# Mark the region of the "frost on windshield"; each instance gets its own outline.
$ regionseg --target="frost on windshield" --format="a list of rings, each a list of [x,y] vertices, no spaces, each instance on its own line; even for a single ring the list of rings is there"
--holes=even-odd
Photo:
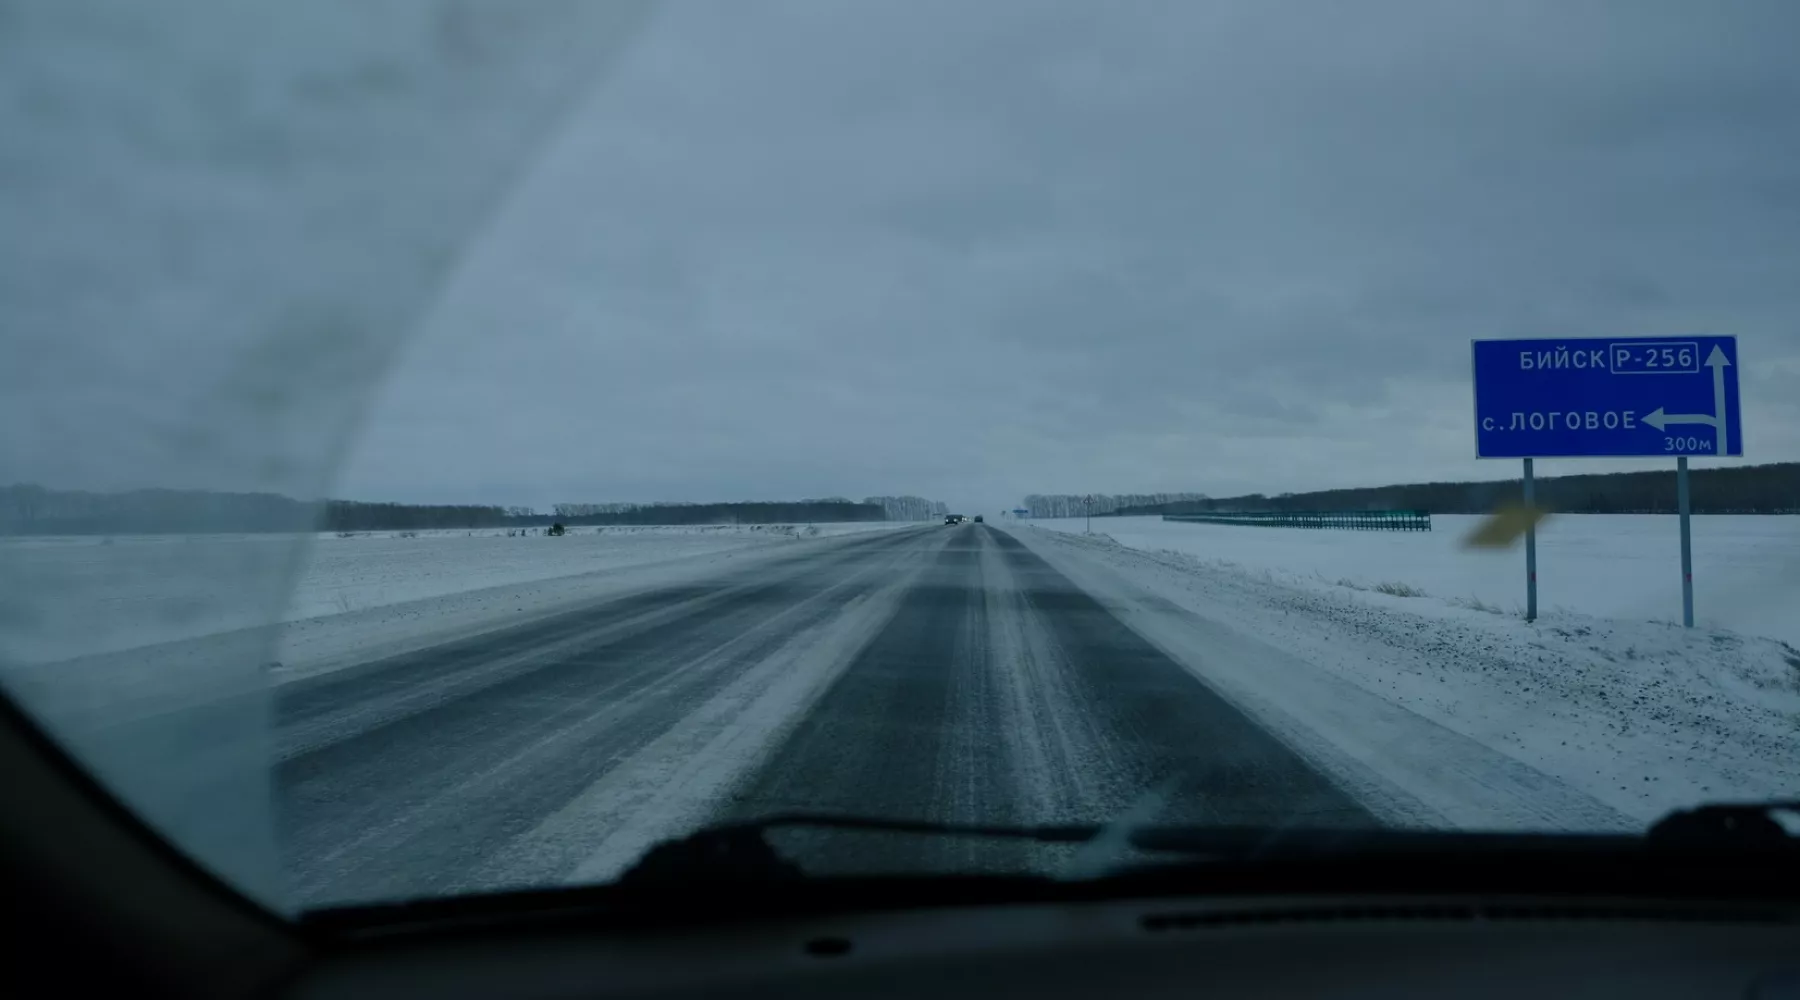
[[[636,15],[625,5],[408,3],[138,4],[126,2],[9,4],[0,18],[0,219],[1,326],[0,467],[9,481],[97,492],[176,486],[308,498],[322,495],[372,388],[511,178],[605,66]],[[273,630],[305,551],[299,535],[269,536],[244,546],[204,537],[117,538],[90,536],[8,541],[0,560],[0,654],[5,683],[107,786],[194,856],[271,905],[285,898],[269,812],[267,670]],[[107,506],[106,498],[25,489],[7,492],[11,518],[78,520]],[[196,655],[164,644],[153,662],[113,653],[188,635],[197,625],[237,630]],[[257,529],[311,530],[315,510],[275,509]],[[134,502],[153,511],[165,498],[147,494]]]

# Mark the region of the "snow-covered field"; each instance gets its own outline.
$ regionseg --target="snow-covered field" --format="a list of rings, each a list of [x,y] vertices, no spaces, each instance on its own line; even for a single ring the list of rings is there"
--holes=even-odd
[[[539,534],[508,536],[505,530],[386,532],[310,536],[238,535],[11,538],[0,540],[0,583],[11,601],[0,634],[0,661],[28,664],[110,652],[286,621],[293,636],[309,634],[308,622],[388,609],[401,632],[421,632],[440,616],[468,618],[476,609],[504,603],[496,599],[445,603],[444,599],[511,588],[513,614],[589,595],[625,576],[647,579],[649,569],[753,551],[781,552],[805,541],[853,532],[904,527],[904,523],[875,522],[842,524],[578,528],[561,539]],[[366,641],[376,637],[365,628],[343,633]]]
[[[690,556],[897,526],[887,522],[847,524],[574,528],[563,538],[548,538],[538,528],[532,534],[508,536],[506,531],[380,532],[343,536],[321,535],[309,546],[307,562],[283,620],[291,621],[488,588],[676,560]]]
[[[1295,586],[1334,589],[1400,584],[1425,592],[1420,601],[1441,604],[1477,604],[1521,614],[1525,598],[1522,544],[1508,551],[1468,550],[1461,544],[1480,517],[1435,515],[1431,533],[1292,529],[1167,522],[1157,517],[1094,518],[1092,530],[1126,546],[1151,552],[1175,552],[1260,573]],[[1555,515],[1540,527],[1538,543],[1539,609],[1643,621],[1680,622],[1681,594],[1677,518],[1652,515]],[[1775,638],[1800,646],[1800,516],[1697,516],[1692,519],[1696,622],[1700,626]],[[1086,527],[1082,518],[1030,521],[1039,528],[1080,533]]]
[[[1592,594],[1563,589],[1539,622],[1432,597],[1400,597],[1328,582],[1355,571],[1355,582],[1404,581],[1452,598],[1487,585],[1485,559],[1455,549],[1455,531],[1438,536],[1209,526],[1110,518],[1085,538],[1078,524],[1038,522],[1015,532],[1136,628],[1328,769],[1397,822],[1486,828],[1633,828],[1677,807],[1724,799],[1791,798],[1800,787],[1800,650],[1777,639],[1569,608],[1619,608],[1618,592],[1642,586],[1650,557],[1630,558],[1667,519],[1568,518],[1554,529],[1554,551],[1583,566]],[[1734,537],[1746,559],[1779,585],[1783,549],[1792,559],[1792,518],[1721,518],[1695,534],[1716,546]]]

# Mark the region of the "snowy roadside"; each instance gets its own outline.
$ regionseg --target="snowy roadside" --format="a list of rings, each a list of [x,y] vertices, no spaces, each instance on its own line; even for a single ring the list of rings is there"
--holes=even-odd
[[[781,540],[794,537],[773,532],[773,538],[745,528],[735,544],[683,555],[672,549],[660,560],[625,563],[579,573],[459,591],[351,611],[288,621],[279,628],[272,678],[282,681],[359,664],[528,622],[588,604],[651,589],[710,579],[729,571],[739,571],[807,550]],[[853,532],[841,531],[799,538],[806,547],[826,545]],[[887,523],[890,528],[912,527],[911,523]],[[754,541],[744,542],[743,535],[755,535]]]
[[[328,633],[343,633],[326,645],[343,646],[385,638],[410,637],[440,625],[451,629],[511,601],[514,615],[611,593],[620,580],[646,585],[665,567],[702,566],[729,556],[790,553],[846,533],[909,527],[907,522],[873,522],[838,525],[697,526],[582,529],[566,537],[507,536],[504,530],[360,533],[351,535],[242,535],[19,538],[0,540],[0,579],[12,600],[0,631],[0,661],[18,665],[41,664],[186,641],[279,623],[297,644],[296,660]]]
[[[693,557],[771,547],[787,548],[793,542],[906,526],[902,521],[813,525],[728,525],[577,527],[561,538],[548,538],[540,528],[529,535],[493,529],[471,531],[379,532],[316,537],[308,547],[306,564],[282,620],[290,622],[494,588],[518,586],[558,578],[660,564]]]
[[[1432,532],[1321,531],[1162,521],[1160,517],[1096,518],[1093,528],[1123,545],[1151,552],[1175,551],[1265,572],[1296,586],[1403,587],[1449,603],[1523,611],[1523,555],[1521,550],[1471,551],[1462,542],[1484,517],[1434,514]],[[1660,515],[1559,515],[1542,524],[1538,541],[1541,608],[1615,618],[1679,622],[1681,594],[1677,518]],[[1779,639],[1800,647],[1800,616],[1793,613],[1800,590],[1800,517],[1773,515],[1707,515],[1692,519],[1697,623],[1702,626]],[[1082,519],[1031,521],[1032,526],[1084,534]]]
[[[1800,651],[1777,640],[1557,611],[1531,624],[1510,615],[1320,583],[1310,586],[1278,572],[1252,570],[1183,553],[1138,551],[1106,538],[1022,527],[1014,535],[1118,612],[1125,621],[1328,769],[1396,822],[1518,829],[1636,827],[1672,809],[1704,801],[1790,797],[1800,786]]]

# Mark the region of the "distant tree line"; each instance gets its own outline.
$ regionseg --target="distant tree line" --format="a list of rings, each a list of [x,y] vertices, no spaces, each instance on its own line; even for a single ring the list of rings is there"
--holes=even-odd
[[[470,505],[415,505],[331,500],[324,502],[317,530],[340,532],[387,530],[417,530],[501,527],[550,522],[538,516],[531,508]]]
[[[618,505],[559,504],[554,506],[552,515],[540,515],[521,524],[549,524],[553,519],[569,526],[592,525],[659,525],[748,524],[884,521],[888,519],[880,505],[835,498],[792,502],[759,502],[630,504]],[[593,510],[602,506],[613,507],[608,510]]]
[[[1420,483],[1270,495],[1259,494],[1123,506],[1112,512],[1120,516],[1228,511],[1329,511],[1389,509],[1426,511],[1441,514],[1478,514],[1522,499],[1522,480]],[[1566,513],[1675,513],[1676,485],[1673,470],[1536,477],[1535,490],[1538,506]],[[1691,508],[1698,513],[1800,514],[1800,463],[1777,463],[1742,467],[1695,469],[1690,472]]]
[[[886,521],[921,521],[944,517],[949,511],[945,503],[914,496],[878,496],[865,498],[862,503],[880,506],[884,512]]]
[[[887,520],[887,509],[879,502],[858,503],[842,498],[788,502],[557,505],[552,513],[540,513],[530,507],[486,505],[428,505],[331,500],[308,502],[274,494],[155,489],[109,493],[50,489],[30,483],[0,487],[0,535],[150,534],[413,530],[546,526],[558,521],[567,524],[740,524]]]
[[[1097,516],[1112,514],[1126,508],[1140,508],[1177,502],[1204,501],[1208,497],[1204,493],[1183,492],[1173,493],[1092,494],[1093,502],[1091,512]],[[1089,511],[1085,501],[1088,494],[1059,494],[1043,495],[1033,494],[1025,497],[1022,506],[1031,512],[1031,517],[1073,517],[1082,516]]]
[[[616,502],[618,503],[555,503],[552,508],[553,515],[559,519],[569,519],[594,515],[615,513],[632,510],[643,505],[634,503]]]
[[[320,506],[273,494],[150,489],[113,493],[55,490],[32,484],[0,487],[0,534],[91,534],[236,532],[282,532],[315,530],[322,513]]]
[[[811,498],[797,502],[818,516],[787,518],[758,522],[747,519],[764,515],[762,510],[739,510],[734,513],[740,523],[779,523],[795,521],[867,520],[914,521],[943,516],[948,511],[945,504],[915,496],[867,497],[858,504],[845,497]],[[557,503],[551,508],[554,518],[568,524],[627,523],[704,523],[684,520],[641,521],[634,519],[640,516],[685,518],[706,515],[693,513],[690,508],[705,506],[712,511],[721,506],[737,508],[753,506],[748,504],[702,505],[681,502],[644,504],[640,503],[610,502],[606,503]],[[879,507],[883,516],[871,517],[865,507]],[[630,514],[633,519],[605,520]]]

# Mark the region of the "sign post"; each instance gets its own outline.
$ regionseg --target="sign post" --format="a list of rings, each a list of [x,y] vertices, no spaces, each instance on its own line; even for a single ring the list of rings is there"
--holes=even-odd
[[[1537,614],[1536,517],[1530,515],[1535,509],[1535,492],[1533,460],[1526,457],[1523,461],[1523,502],[1528,514],[1525,534],[1527,591],[1526,622],[1535,621]]]
[[[1693,624],[1693,602],[1690,515],[1690,499],[1688,469],[1688,459],[1684,456],[1677,459],[1677,502],[1679,518],[1680,552],[1683,586],[1683,626],[1692,628]]]
[[[1091,535],[1091,510],[1094,497],[1091,494],[1084,497],[1084,503],[1086,515],[1086,526],[1085,533]]]
[[[1535,502],[1532,459],[1551,457],[1672,457],[1676,459],[1683,584],[1683,622],[1692,626],[1691,542],[1687,458],[1694,455],[1739,456],[1743,455],[1735,336],[1474,341],[1472,354],[1477,458],[1524,459],[1524,501],[1529,508]],[[1535,531],[1527,529],[1527,620],[1537,617]]]

